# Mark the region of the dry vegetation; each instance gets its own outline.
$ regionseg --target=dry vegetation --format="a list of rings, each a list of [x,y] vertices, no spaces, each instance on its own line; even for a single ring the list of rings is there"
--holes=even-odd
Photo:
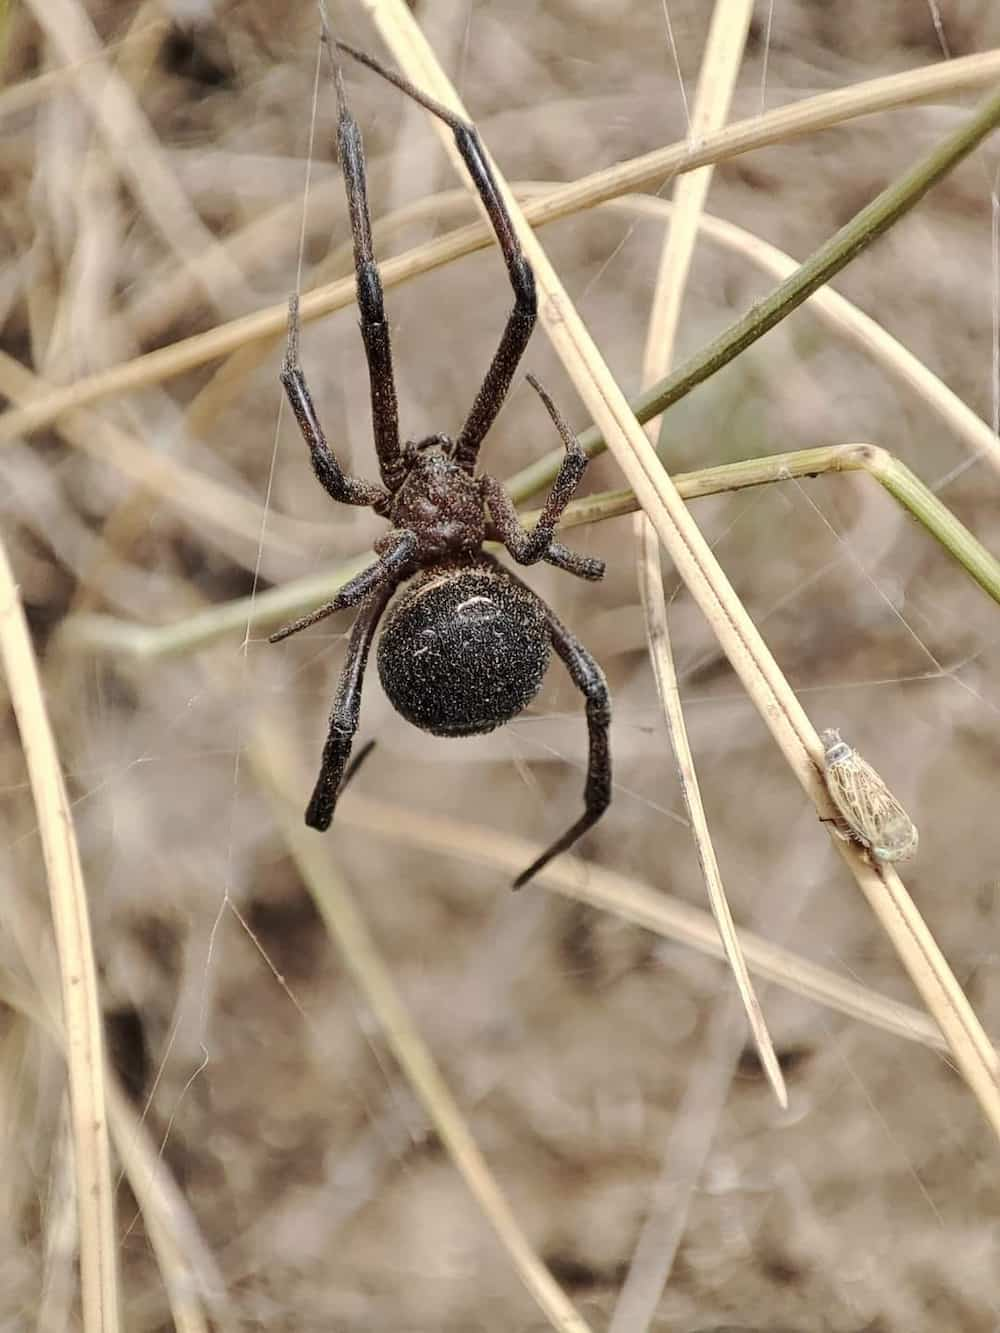
[[[610,563],[596,589],[543,567],[529,578],[605,664],[615,695],[616,800],[580,853],[519,897],[507,893],[510,876],[578,810],[586,734],[578,696],[556,665],[530,714],[494,736],[459,743],[426,738],[395,717],[370,673],[361,728],[379,744],[325,839],[299,833],[349,618],[271,648],[240,607],[228,632],[167,655],[136,655],[123,625],[169,625],[356,557],[380,531],[369,512],[330,507],[276,385],[280,346],[272,338],[63,415],[0,443],[2,534],[30,623],[79,839],[112,1066],[112,1131],[128,1176],[116,1194],[125,1329],[539,1330],[549,1326],[397,1062],[357,911],[449,1089],[527,1239],[593,1330],[638,1328],[620,1294],[643,1275],[642,1225],[655,1216],[660,1253],[678,1247],[652,1327],[672,1333],[995,1333],[1000,1326],[997,1137],[924,1018],[878,1007],[868,991],[915,1005],[914,990],[687,592],[664,565],[682,700],[722,874],[739,925],[855,983],[853,1017],[802,994],[785,954],[757,982],[791,1099],[781,1112],[751,1052],[728,972],[690,944],[705,894],[649,664],[627,517],[575,529],[573,545]],[[88,4],[99,61],[64,70],[87,52],[80,0],[31,0],[3,16],[0,100],[0,391],[13,406],[282,300],[296,284],[308,146],[315,142],[301,288],[347,274],[345,210],[333,156],[334,101],[323,82],[311,131],[317,28],[313,3]],[[868,476],[837,473],[697,500],[691,509],[816,726],[837,726],[891,782],[921,827],[921,849],[905,880],[988,1032],[1000,1032],[997,606]],[[660,4],[555,0],[538,7],[441,1],[415,11],[509,181],[566,181],[684,137],[686,119]],[[21,740],[11,714],[3,731],[0,929],[0,1328],[74,1328],[76,1228],[45,873]],[[996,472],[908,388],[804,309],[668,413],[670,472],[815,446],[868,440],[901,457],[990,549],[1000,550]],[[997,273],[990,235],[1000,144],[990,140],[836,282],[989,422]],[[735,120],[815,93],[941,61],[1000,46],[995,0],[785,0],[758,8],[730,112]],[[734,158],[716,168],[708,209],[802,258],[970,113],[966,94],[872,116]],[[389,290],[403,422],[410,434],[456,429],[492,350],[510,299],[497,252],[487,249]],[[579,212],[540,232],[552,260],[626,393],[638,391],[663,222],[619,208]],[[362,71],[348,70],[351,99],[367,140],[376,218],[456,185],[423,113]],[[360,473],[373,469],[364,361],[352,311],[305,328],[302,354],[329,438]],[[691,355],[773,284],[744,258],[703,240],[693,262],[674,360]],[[490,470],[509,476],[558,443],[533,393],[519,383],[484,452]],[[691,97],[711,6],[671,0],[666,9]],[[454,200],[386,233],[381,253],[400,253],[474,216]],[[526,358],[576,428],[589,422],[542,332]],[[334,5],[339,32],[373,50],[378,40],[359,7]],[[587,475],[593,491],[622,485],[607,455]]]

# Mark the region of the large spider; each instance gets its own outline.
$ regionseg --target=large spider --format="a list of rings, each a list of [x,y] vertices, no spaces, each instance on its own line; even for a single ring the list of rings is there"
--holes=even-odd
[[[333,600],[270,636],[274,643],[344,608],[358,605],[317,782],[304,818],[308,826],[325,831],[331,823],[358,724],[363,674],[378,624],[400,584],[415,579],[388,613],[377,650],[378,671],[386,694],[400,715],[432,735],[462,736],[491,731],[519,714],[539,691],[553,647],[586,700],[589,745],[584,814],[513,882],[518,888],[596,823],[611,801],[610,699],[602,669],[541,599],[483,548],[489,510],[495,534],[520,565],[546,562],[587,580],[603,578],[604,563],[572,552],[554,540],[554,530],[589,461],[543,388],[529,375],[563,440],[565,455],[538,522],[530,532],[522,527],[512,502],[497,478],[474,474],[478,452],[503,403],[537,320],[534,275],[522,252],[475,128],[367,55],[331,38],[324,25],[323,39],[331,58],[338,106],[338,141],[353,235],[360,325],[369,369],[374,437],[382,485],[345,475],[325,440],[298,357],[298,298],[290,300],[288,342],[280,379],[310,452],[316,477],[336,502],[371,507],[393,525],[376,543],[377,561],[347,582]],[[440,434],[401,444],[390,342],[380,277],[373,252],[362,137],[349,108],[334,45],[386,79],[448,125],[493,226],[516,298],[498,348],[457,439]]]

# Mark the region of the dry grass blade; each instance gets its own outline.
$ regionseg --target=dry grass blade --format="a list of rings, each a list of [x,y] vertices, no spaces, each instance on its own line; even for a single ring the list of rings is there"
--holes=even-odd
[[[207,1333],[210,1326],[205,1306],[212,1311],[214,1329],[225,1330],[232,1322],[227,1306],[223,1280],[182,1191],[163,1161],[140,1119],[114,1081],[108,1078],[109,1119],[116,1146],[131,1189],[142,1212],[145,1230],[156,1258],[177,1333]]]
[[[95,961],[92,952],[88,908],[73,823],[29,633],[5,547],[0,542],[0,651],[27,763],[46,868],[61,976],[80,1239],[80,1269],[85,1333],[116,1333],[118,1328],[117,1259],[111,1170],[105,1102],[103,1046]]]
[[[821,775],[822,749],[816,732],[662,466],[499,172],[495,173],[524,252],[534,270],[541,295],[542,321],[556,350],[668,553],[793,771],[823,819],[834,812]],[[889,933],[911,977],[946,1036],[957,1063],[996,1134],[1000,1137],[1000,1090],[993,1061],[985,1058],[986,1037],[970,1005],[929,936],[893,928]],[[459,114],[468,115],[404,5],[396,0],[368,4],[379,30],[403,71],[412,81]],[[879,879],[859,852],[844,845],[838,850],[873,905],[878,898],[871,878]],[[971,119],[978,129],[994,123],[1000,108],[1000,97],[994,96]],[[885,928],[887,912],[880,903],[876,914]],[[917,912],[911,904],[906,915],[911,923]]]
[[[721,960],[725,957],[717,928],[710,914],[654,888],[587,861],[554,862],[538,875],[541,882],[560,895],[601,909],[659,935]],[[763,978],[840,1013],[938,1051],[947,1047],[936,1025],[917,1009],[879,994],[748,931],[740,931],[741,946],[754,972]],[[361,796],[353,790],[345,796],[338,820],[380,837],[494,869],[509,877],[538,854],[539,847],[524,840],[458,820],[435,816]]]
[[[221,1276],[188,1205],[145,1126],[121,1090],[110,1067],[105,1070],[105,1087],[109,1129],[131,1190],[142,1211],[146,1232],[167,1292],[171,1314],[177,1333],[205,1333],[209,1325],[202,1305],[209,1307],[221,1333],[232,1325]],[[38,991],[15,985],[13,975],[5,975],[0,986],[0,1001],[22,1014],[26,1021],[44,1030],[53,1042],[64,1048],[65,1036],[58,1013]],[[33,976],[35,986],[45,987],[45,976]],[[63,1330],[67,1320],[47,1326]]]
[[[166,245],[192,272],[223,315],[232,310],[232,291],[247,289],[244,276],[198,217],[168,166],[158,140],[131,91],[119,74],[104,64],[100,40],[84,7],[73,0],[28,0],[35,17],[66,65],[73,68],[74,82],[118,166],[123,179],[129,182],[151,226],[158,231]]]
[[[199,533],[210,540],[227,533],[256,547],[260,536],[264,511],[255,501],[240,496],[217,481],[143,445],[125,431],[96,414],[81,409],[65,414],[59,423],[60,432],[71,445],[114,468],[133,481],[199,521]],[[16,401],[35,401],[50,387],[0,349],[0,391]],[[284,553],[301,555],[301,545],[285,530],[280,516],[268,513],[268,538]]]
[[[633,1333],[651,1329],[678,1249],[687,1229],[694,1192],[719,1131],[720,1122],[740,1056],[739,1004],[734,993],[720,994],[713,1007],[683,1095],[675,1113],[661,1160],[661,1169],[651,1193],[651,1203],[615,1305],[608,1333]]]
[[[637,574],[654,674],[709,899],[763,1068],[782,1108],[788,1106],[785,1083],[739,943],[705,813],[681,704],[669,633],[658,544],[648,519],[640,512],[635,521]],[[642,381],[647,387],[669,372],[682,302],[712,169],[705,167],[681,177],[675,188],[675,206],[663,248],[648,326]],[[702,63],[689,130],[693,142],[720,128],[726,119],[753,9],[745,0],[721,0],[715,7]],[[668,1269],[644,1289],[648,1304],[656,1306]],[[655,445],[656,420],[646,426]]]
[[[734,123],[693,149],[686,143],[676,144],[563,185],[526,205],[525,216],[536,227],[662,181],[664,177],[736,156],[789,137],[825,129],[855,117],[938,96],[991,85],[1000,79],[1000,50],[946,62],[930,68],[878,79],[808,99],[773,112]],[[156,383],[226,355],[257,339],[280,337],[286,325],[287,307],[285,302],[273,306],[56,389],[35,403],[0,414],[0,444],[42,427],[70,409]],[[478,223],[380,264],[383,285],[388,288],[493,243],[491,233],[484,223]],[[303,296],[301,312],[304,323],[354,303],[355,287],[353,275]]]
[[[971,1009],[929,929],[923,920],[896,871],[891,865],[880,865],[878,870],[864,859],[859,883],[880,924],[899,954],[913,960],[910,971],[918,988],[932,1011],[957,1059],[961,1056],[960,1069],[1000,1134],[1000,1123],[992,1114],[1000,1072],[1000,1058],[973,1013],[970,1021]],[[835,835],[831,836],[842,858],[851,866],[858,859],[851,846]]]
[[[588,1333],[588,1326],[566,1297],[528,1241],[471,1134],[467,1124],[399,994],[344,881],[340,877],[322,840],[315,837],[302,823],[296,796],[304,784],[297,779],[283,736],[276,729],[260,730],[250,750],[251,762],[263,787],[272,793],[275,819],[330,933],[338,945],[350,973],[365,996],[395,1056],[466,1183],[512,1261],[525,1286],[553,1328],[562,1333]]]
[[[682,790],[709,900],[725,955],[731,969],[761,1063],[780,1105],[787,1108],[788,1100],[785,1083],[756,993],[752,984],[722,880],[705,813],[682,710],[674,660],[670,644],[659,549],[655,534],[643,515],[636,516],[636,563],[650,655],[660,701],[665,715]]]
[[[752,132],[772,123],[771,116],[785,118],[790,110],[795,112],[796,133],[803,133],[861,115],[914,101],[953,95],[965,89],[985,87],[1000,78],[1000,59],[996,52],[986,52],[880,79],[802,101],[789,108],[743,123]],[[198,298],[198,285],[186,270],[177,270],[150,282],[132,297],[122,317],[140,342],[152,341]],[[301,209],[297,201],[283,204],[227,237],[227,250],[251,272],[256,264],[271,261],[288,236],[297,233]],[[309,231],[318,235],[343,194],[339,180],[335,179],[315,183],[310,198]],[[556,198],[568,187],[550,183],[540,193]],[[479,227],[473,248],[488,243],[488,233]],[[595,183],[602,173],[597,173],[587,179]],[[553,218],[531,218],[540,224]],[[755,140],[750,147],[762,145]]]
[[[661,1156],[659,1176],[613,1311],[610,1333],[649,1327],[669,1280],[676,1253],[687,1226],[692,1195],[712,1147],[740,1054],[742,1036],[734,1029],[737,1012],[731,996],[719,996]],[[737,934],[704,809],[682,707],[670,638],[658,542],[649,519],[641,511],[635,517],[636,566],[651,661],[711,909],[763,1069],[782,1109],[788,1106],[787,1088]],[[680,178],[674,190],[675,208],[662,250],[648,325],[643,367],[643,385],[648,387],[669,372],[691,260],[713,169],[709,165]],[[688,131],[693,143],[725,123],[752,16],[752,5],[743,0],[716,0],[703,57]],[[652,444],[656,443],[656,419],[646,425]]]
[[[0,90],[0,120],[11,117],[44,101],[53,94],[71,85],[77,74],[77,63],[72,63],[40,74]],[[155,16],[139,24],[133,24],[120,42],[111,42],[99,47],[81,63],[101,65],[108,57],[116,55],[133,43],[144,45],[164,29],[164,20]],[[3,54],[4,31],[3,26],[7,16],[6,0],[0,1],[0,55]]]
[[[780,138],[787,133],[801,134],[840,123],[857,116],[911,103],[953,96],[967,90],[983,88],[1000,79],[1000,53],[989,51],[859,84],[802,101],[741,123],[742,130],[752,136],[763,130]],[[198,298],[198,282],[182,268],[157,277],[131,297],[125,311],[126,322],[140,341],[152,341]],[[227,237],[227,251],[251,273],[258,263],[270,262],[287,237],[297,233],[301,209],[297,201],[282,204]],[[314,183],[310,201],[310,231],[318,234],[334,200],[339,204],[342,192],[339,179]],[[487,244],[487,232],[480,227],[476,245]],[[552,186],[543,191],[556,197],[566,186]],[[743,151],[762,146],[762,141],[753,137]],[[586,179],[596,183],[604,173],[596,173]],[[734,126],[722,136],[712,136],[712,143],[731,134]],[[676,153],[679,144],[660,151]]]
[[[73,1169],[73,1146],[66,1098],[63,1097],[49,1175],[46,1205],[46,1226],[43,1241],[44,1254],[36,1326],[40,1333],[57,1333],[71,1325],[75,1301],[75,1271],[79,1244],[78,1207]]]

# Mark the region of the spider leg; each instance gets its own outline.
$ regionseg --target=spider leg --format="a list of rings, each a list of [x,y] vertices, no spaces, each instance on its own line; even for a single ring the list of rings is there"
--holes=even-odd
[[[450,127],[458,149],[489,218],[505,261],[515,300],[499,345],[480,388],[468,417],[457,438],[454,458],[466,471],[473,472],[480,446],[500,410],[537,320],[537,299],[533,272],[522,251],[476,128],[424,93],[407,80],[365,53],[338,41],[339,48],[387,80]]]
[[[349,108],[342,75],[321,6],[323,40],[331,60],[338,110],[338,151],[345,184],[353,238],[358,308],[369,373],[374,440],[382,479],[390,491],[395,492],[405,479],[406,469],[400,445],[397,395],[394,382],[390,332],[385,312],[381,278],[374,257],[370,215],[367,197],[365,159],[361,132]]]
[[[361,607],[352,629],[347,655],[330,718],[329,731],[316,784],[305,815],[305,824],[322,832],[329,828],[345,777],[345,772],[359,720],[363,679],[369,653],[378,623],[398,583],[393,581],[378,586]],[[366,757],[364,751],[358,761]]]
[[[298,355],[299,335],[299,298],[294,294],[289,300],[289,312],[287,345],[280,378],[301,433],[309,448],[316,477],[333,499],[342,503],[381,508],[390,501],[390,493],[379,484],[345,475],[327,442],[316,412]]]
[[[571,550],[560,543],[553,541],[542,558],[547,563],[566,572],[589,581],[601,581],[606,571],[605,562],[597,558],[585,556]]]
[[[589,459],[548,394],[533,376],[529,375],[528,380],[541,398],[563,440],[565,455],[535,526],[529,532],[521,524],[516,510],[500,481],[485,475],[481,480],[489,511],[502,542],[518,563],[528,565],[543,560],[580,577],[596,581],[604,576],[605,567],[602,561],[576,554],[553,540],[558,521],[572,497],[588,465]]]
[[[609,736],[611,713],[609,692],[603,670],[579,641],[543,602],[554,647],[576,686],[585,695],[589,746],[587,773],[584,792],[585,812],[577,821],[523,872],[513,882],[513,889],[520,889],[556,856],[568,849],[598,821],[610,804],[612,789],[612,773]]]
[[[540,606],[546,618],[553,646],[574,683],[584,696],[588,730],[588,762],[584,793],[585,813],[554,843],[514,880],[512,888],[520,889],[556,856],[567,850],[598,821],[610,804],[612,791],[612,769],[609,738],[611,711],[609,691],[602,669],[582,644],[559,620],[553,611],[515,574],[490,555],[485,558],[506,576],[527,590]]]
[[[409,529],[388,531],[375,545],[380,557],[348,581],[332,600],[270,635],[269,642],[276,643],[300,631],[341,610],[358,604],[374,590],[389,584],[394,588],[416,549],[417,539]]]

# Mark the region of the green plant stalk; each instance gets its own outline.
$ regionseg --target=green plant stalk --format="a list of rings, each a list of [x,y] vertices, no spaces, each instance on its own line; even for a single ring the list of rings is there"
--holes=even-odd
[[[947,507],[909,468],[884,449],[868,444],[849,444],[773,455],[675,476],[673,480],[684,500],[781,481],[833,472],[862,471],[871,476],[885,488],[967,572],[992,599],[1000,605],[1000,563]],[[559,526],[561,530],[633,512],[639,507],[631,490],[624,489],[600,493],[568,505]],[[522,521],[529,527],[542,511],[522,512]]]
[[[847,444],[772,455],[677,475],[673,479],[684,500],[832,472],[862,471],[872,476],[951,554],[988,594],[1000,605],[1000,564],[914,473],[885,450],[869,444]],[[331,569],[269,590],[261,594],[210,607],[171,625],[145,626],[100,613],[70,617],[61,629],[60,644],[75,651],[117,652],[135,659],[161,658],[193,651],[232,633],[262,631],[302,613],[333,596],[346,581],[375,558],[369,551]],[[602,492],[569,504],[558,526],[563,530],[635,512],[638,506],[631,489]],[[522,512],[522,522],[531,527],[541,510]]]
[[[242,633],[248,636],[309,611],[330,598],[352,577],[373,562],[374,552],[367,551],[320,573],[304,577],[254,595],[207,607],[183,619],[164,626],[147,626],[102,613],[90,613],[70,616],[60,628],[59,644],[74,651],[93,650],[117,653],[138,660],[180,655],[198,649],[230,634]]]
[[[989,135],[1000,123],[1000,90],[985,100],[971,118],[853,217],[767,296],[675,371],[630,401],[637,418],[643,424],[658,416],[766,334],[848,264],[915,205]],[[553,481],[562,458],[562,451],[556,449],[507,480],[506,486],[518,504]],[[578,438],[590,458],[607,448],[602,433],[593,425]]]
[[[906,465],[885,451],[873,450],[873,456],[867,469],[899,503],[903,505],[950,553],[994,600],[1000,602],[1000,563]]]

